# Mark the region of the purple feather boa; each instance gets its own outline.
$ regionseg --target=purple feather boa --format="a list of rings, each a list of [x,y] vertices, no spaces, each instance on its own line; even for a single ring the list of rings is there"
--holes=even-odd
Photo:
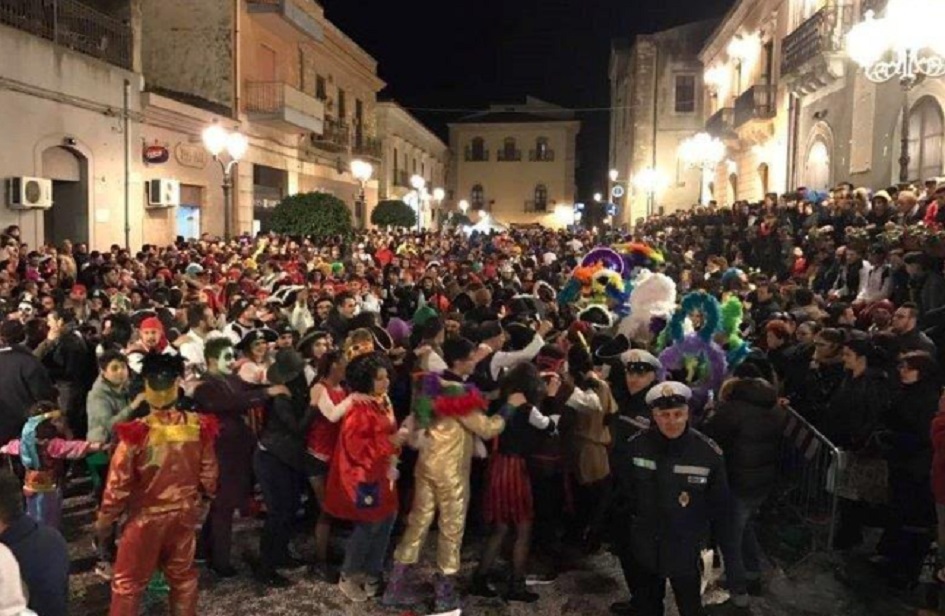
[[[696,334],[689,334],[663,351],[659,356],[660,361],[667,373],[683,368],[685,358],[702,356],[708,361],[709,369],[707,377],[696,383],[690,384],[693,394],[690,406],[696,414],[701,413],[707,402],[710,391],[717,394],[723,382],[727,368],[726,356],[724,350],[712,341],[707,342]]]

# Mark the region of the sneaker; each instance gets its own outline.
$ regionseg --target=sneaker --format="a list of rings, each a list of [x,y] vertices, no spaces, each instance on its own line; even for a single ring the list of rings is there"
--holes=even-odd
[[[339,581],[339,574],[326,563],[313,563],[308,566],[308,572],[315,580],[330,584],[337,584]]]
[[[524,578],[518,578],[512,577],[509,582],[507,591],[503,597],[506,601],[513,602],[534,603],[539,599],[539,595],[528,590]]]
[[[100,578],[106,581],[111,581],[113,573],[111,563],[105,561],[101,561],[96,564],[94,571],[94,574]]]
[[[377,577],[365,576],[363,579],[363,586],[365,593],[368,598],[374,598],[380,593],[381,579]]]
[[[338,586],[342,593],[351,601],[357,603],[362,603],[367,601],[368,597],[363,587],[353,578],[349,578],[343,575],[342,575],[338,584]]]
[[[617,616],[632,616],[632,605],[630,601],[621,601],[613,603],[609,606],[609,612]]]
[[[541,572],[539,573],[528,574],[525,579],[525,584],[528,586],[535,586],[548,585],[554,583],[557,579],[557,574],[553,572]]]

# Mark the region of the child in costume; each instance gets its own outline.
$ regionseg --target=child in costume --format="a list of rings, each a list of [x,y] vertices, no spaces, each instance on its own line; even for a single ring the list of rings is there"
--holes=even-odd
[[[26,471],[23,489],[28,515],[35,520],[56,528],[60,528],[63,496],[63,482],[65,475],[65,460],[78,459],[107,448],[107,444],[67,439],[64,417],[54,403],[40,402],[32,407],[29,418],[23,428],[20,439],[11,440],[0,449],[0,453],[12,456],[19,456]]]

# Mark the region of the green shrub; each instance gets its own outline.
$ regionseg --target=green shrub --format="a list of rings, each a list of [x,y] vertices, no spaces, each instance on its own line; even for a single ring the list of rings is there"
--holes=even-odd
[[[371,214],[371,223],[380,227],[389,227],[412,228],[416,226],[417,222],[416,211],[402,200],[386,200],[378,203]]]
[[[274,232],[290,235],[324,237],[342,235],[349,235],[352,231],[351,212],[346,204],[338,198],[327,193],[314,192],[294,195],[285,198],[272,210],[271,227]]]

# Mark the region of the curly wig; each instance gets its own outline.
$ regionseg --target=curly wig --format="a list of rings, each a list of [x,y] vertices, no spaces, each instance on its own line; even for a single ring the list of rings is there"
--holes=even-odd
[[[390,375],[394,369],[386,354],[379,352],[373,352],[357,356],[348,363],[345,374],[346,383],[353,392],[374,395],[374,382],[380,369],[386,369]]]

